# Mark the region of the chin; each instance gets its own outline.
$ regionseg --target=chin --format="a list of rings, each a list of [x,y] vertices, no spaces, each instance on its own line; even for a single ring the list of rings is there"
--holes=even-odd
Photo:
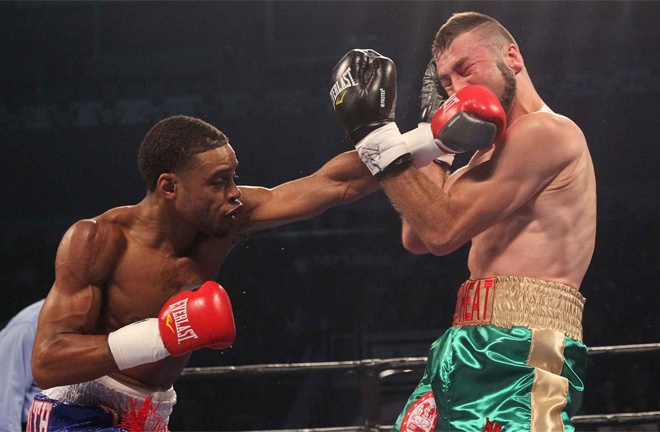
[[[213,227],[210,231],[210,235],[215,238],[223,238],[225,237],[229,234],[230,230],[230,226],[226,226],[222,225],[224,226],[219,226]]]
[[[218,239],[224,238],[228,235],[229,231],[225,229],[215,229],[217,230],[213,230],[210,234],[211,237]]]

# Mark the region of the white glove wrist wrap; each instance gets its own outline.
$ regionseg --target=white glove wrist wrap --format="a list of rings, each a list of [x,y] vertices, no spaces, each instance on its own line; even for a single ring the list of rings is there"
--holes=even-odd
[[[360,158],[374,176],[383,171],[394,161],[403,155],[410,153],[396,124],[392,122],[373,131],[363,139],[356,145],[356,149]]]
[[[113,332],[108,335],[108,344],[115,362],[120,370],[128,369],[142,364],[154,362],[169,356],[169,353],[165,347],[161,338],[157,318],[148,318],[123,327]]]
[[[427,165],[435,159],[439,159],[451,165],[453,163],[454,155],[443,152],[437,145],[432,132],[430,123],[419,123],[418,127],[402,135],[409,150],[412,156],[414,165],[419,168]]]

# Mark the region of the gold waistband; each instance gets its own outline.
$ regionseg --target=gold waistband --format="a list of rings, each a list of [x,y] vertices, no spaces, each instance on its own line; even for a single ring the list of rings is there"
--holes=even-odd
[[[515,326],[524,326],[530,328],[546,328],[558,331],[575,340],[582,341],[582,316],[585,299],[578,291],[568,285],[523,277],[501,276],[497,277],[466,281],[459,289],[454,320],[454,326],[489,324],[507,328]]]

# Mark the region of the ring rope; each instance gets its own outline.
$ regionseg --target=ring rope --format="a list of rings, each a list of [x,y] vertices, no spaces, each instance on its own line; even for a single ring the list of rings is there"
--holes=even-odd
[[[660,420],[660,411],[649,411],[651,412],[628,413],[603,414],[574,416],[571,420],[573,424],[588,425],[637,424]],[[256,430],[250,432],[312,432],[369,431],[392,431],[392,425],[381,425],[373,428],[361,426],[331,427],[323,428],[287,429],[265,430]]]
[[[211,367],[193,367],[185,368],[182,372],[181,377],[188,377],[216,375],[229,375],[234,377],[274,374],[290,374],[316,372],[351,371],[361,370],[366,371],[371,370],[402,369],[424,367],[428,357],[404,357],[402,358],[380,359],[370,359],[350,361],[328,362],[294,363],[267,364]],[[629,353],[636,353],[660,351],[660,343],[651,343],[647,344],[638,344],[595,347],[589,348],[589,355],[599,355]]]
[[[649,343],[647,344],[638,344],[620,345],[610,346],[594,347],[588,348],[589,355],[616,354],[623,353],[638,353],[645,352],[660,351],[660,343]]]
[[[652,412],[628,413],[604,414],[574,416],[571,420],[573,424],[587,425],[626,424],[640,424],[660,420],[660,411],[650,411]],[[338,427],[316,428],[294,429],[256,430],[250,432],[339,432],[343,431],[347,432],[356,431],[392,431],[393,425],[380,425],[375,427],[354,426]]]
[[[626,413],[604,414],[585,415],[575,416],[570,420],[575,424],[585,424],[594,425],[598,424],[602,425],[607,424],[637,424],[660,420],[660,411],[648,411],[650,412]]]
[[[323,372],[344,371],[353,372],[357,370],[370,370],[396,368],[403,368],[424,367],[427,357],[408,357],[406,358],[380,359],[370,359],[353,361],[299,363],[267,364],[232,366],[210,367],[185,368],[181,373],[181,377],[188,377],[216,375],[247,376],[275,374],[290,374],[316,372]]]
[[[426,366],[427,357],[404,357],[387,359],[369,359],[352,361],[268,364],[212,367],[190,367],[183,370],[180,377],[186,379],[221,377],[241,377],[263,375],[301,374],[344,371],[351,373],[359,372],[373,381],[388,375],[409,372]],[[573,416],[571,420],[575,425],[638,424],[647,423],[660,420],[660,411],[647,411],[649,412],[583,415]],[[656,352],[660,351],[660,343],[649,343],[612,346],[593,347],[589,348],[589,355],[605,355]],[[392,426],[376,425],[321,428],[265,430],[251,432],[318,432],[363,431],[378,432],[392,430]]]

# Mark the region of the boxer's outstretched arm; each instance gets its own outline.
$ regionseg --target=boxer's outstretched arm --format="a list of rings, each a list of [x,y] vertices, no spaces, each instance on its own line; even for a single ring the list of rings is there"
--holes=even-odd
[[[57,251],[55,275],[55,282],[40,313],[32,354],[32,369],[35,380],[41,388],[46,388],[90,380],[118,370],[108,348],[107,335],[98,334],[100,329],[95,328],[101,309],[103,294],[103,286],[125,247],[125,238],[118,228],[94,221],[84,220],[73,225],[64,236]]]
[[[379,189],[379,185],[359,158],[355,151],[349,151],[333,158],[317,171],[311,175],[285,183],[271,189],[260,187],[241,186],[242,198],[247,219],[242,231],[252,232],[275,227],[316,216],[334,206],[350,203]]]

